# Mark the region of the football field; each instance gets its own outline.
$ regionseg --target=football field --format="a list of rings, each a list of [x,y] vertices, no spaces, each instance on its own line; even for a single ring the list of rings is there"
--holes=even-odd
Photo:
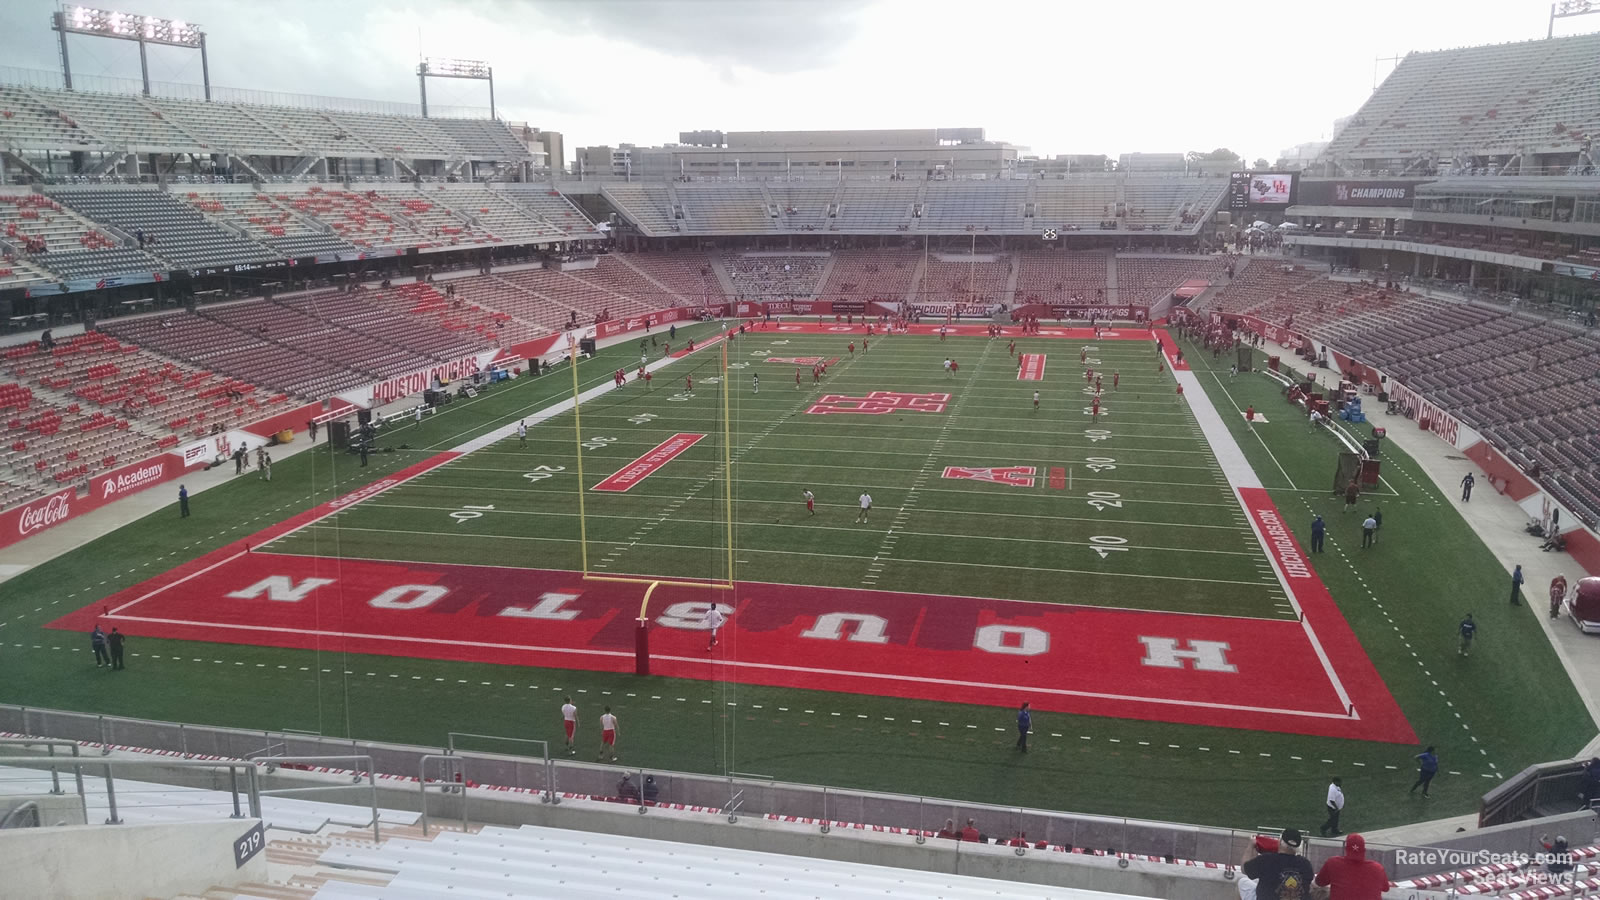
[[[1305,555],[1303,522],[1331,468],[1332,448],[1280,409],[1277,388],[1262,375],[1229,379],[1207,358],[1177,372],[1147,331],[986,339],[975,325],[945,342],[927,333],[871,337],[814,323],[753,331],[723,346],[715,325],[694,327],[702,346],[668,360],[647,346],[653,379],[637,383],[638,345],[611,347],[576,371],[583,402],[574,416],[571,368],[504,386],[385,432],[371,468],[323,449],[275,465],[274,484],[244,478],[200,496],[193,519],[154,516],[6,584],[49,596],[6,619],[5,701],[432,744],[448,729],[543,739],[560,733],[555,709],[568,693],[592,716],[611,703],[626,725],[630,764],[705,772],[752,771],[792,780],[1228,824],[1308,821],[1329,771],[1400,781],[1421,740],[1449,747],[1456,767],[1434,793],[1466,807],[1509,766],[1550,757],[1577,702],[1569,687],[1522,697],[1521,686],[1561,677],[1547,644],[1504,635],[1489,609],[1484,658],[1518,661],[1483,692],[1434,696],[1452,644],[1425,599],[1373,609],[1362,596],[1393,591],[1418,599],[1428,576],[1457,596],[1494,570],[1407,461],[1388,456],[1380,498],[1393,522],[1434,522],[1452,541],[1431,546],[1397,535],[1366,569],[1346,574],[1349,521],[1331,522],[1329,555]],[[77,634],[99,620],[130,634],[130,676],[108,682],[81,672]],[[1033,753],[1012,756],[1014,708],[1025,699],[1035,707]],[[1369,802],[1376,821],[1415,817],[1402,798]],[[1181,800],[1148,777],[1151,767],[1191,781]],[[730,616],[711,648],[704,618],[713,603]],[[637,675],[640,622],[645,625],[650,675]],[[1252,403],[1273,421],[1250,427],[1239,410]],[[1241,783],[1276,786],[1241,796]]]

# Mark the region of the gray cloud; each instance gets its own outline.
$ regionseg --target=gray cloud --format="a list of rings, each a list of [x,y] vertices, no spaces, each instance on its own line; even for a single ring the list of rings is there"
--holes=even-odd
[[[736,65],[770,73],[785,73],[825,68],[838,58],[857,26],[861,14],[868,4],[861,0],[501,0],[508,6],[534,8],[555,22],[557,28],[571,32],[585,32],[676,56],[698,58],[717,65]]]

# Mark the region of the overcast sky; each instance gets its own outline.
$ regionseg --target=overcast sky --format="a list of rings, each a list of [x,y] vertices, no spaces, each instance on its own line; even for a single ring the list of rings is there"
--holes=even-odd
[[[652,145],[675,141],[679,130],[973,127],[1037,153],[1181,152],[1226,146],[1252,159],[1329,135],[1333,119],[1354,112],[1373,89],[1374,59],[1419,50],[1544,37],[1549,6],[1545,0],[1454,4],[1361,0],[1340,3],[1062,2],[1031,4],[821,0],[478,0],[368,3],[345,0],[140,0],[106,8],[198,22],[208,34],[213,84],[262,90],[416,103],[418,49],[430,56],[487,60],[494,68],[500,117],[563,132],[568,146],[626,143]],[[58,71],[59,57],[47,0],[0,0],[0,66]],[[127,43],[73,36],[69,47],[75,75],[138,78],[137,47]],[[155,47],[150,72],[155,81],[200,82],[197,53]],[[487,107],[481,83],[430,80],[431,104]],[[1597,16],[1558,21],[1558,35],[1600,28]]]

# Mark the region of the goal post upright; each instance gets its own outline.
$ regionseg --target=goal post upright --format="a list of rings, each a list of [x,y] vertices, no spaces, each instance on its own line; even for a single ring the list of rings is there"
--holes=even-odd
[[[725,509],[727,540],[727,583],[731,587],[735,580],[735,563],[733,505],[733,476],[731,449],[732,439],[730,409],[731,377],[728,349],[734,333],[730,330],[722,343],[721,354],[724,445],[724,467]]]
[[[577,493],[579,512],[581,569],[584,579],[589,576],[585,506],[584,494],[583,451],[581,434],[580,389],[578,374],[578,350],[576,341],[569,331],[568,336],[569,356],[573,388],[574,435],[577,477]]]

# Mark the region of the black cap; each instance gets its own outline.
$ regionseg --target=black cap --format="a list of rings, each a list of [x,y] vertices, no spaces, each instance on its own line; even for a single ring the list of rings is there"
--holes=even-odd
[[[1293,828],[1286,828],[1282,834],[1282,843],[1289,847],[1299,847],[1302,842],[1302,836],[1300,830]]]

